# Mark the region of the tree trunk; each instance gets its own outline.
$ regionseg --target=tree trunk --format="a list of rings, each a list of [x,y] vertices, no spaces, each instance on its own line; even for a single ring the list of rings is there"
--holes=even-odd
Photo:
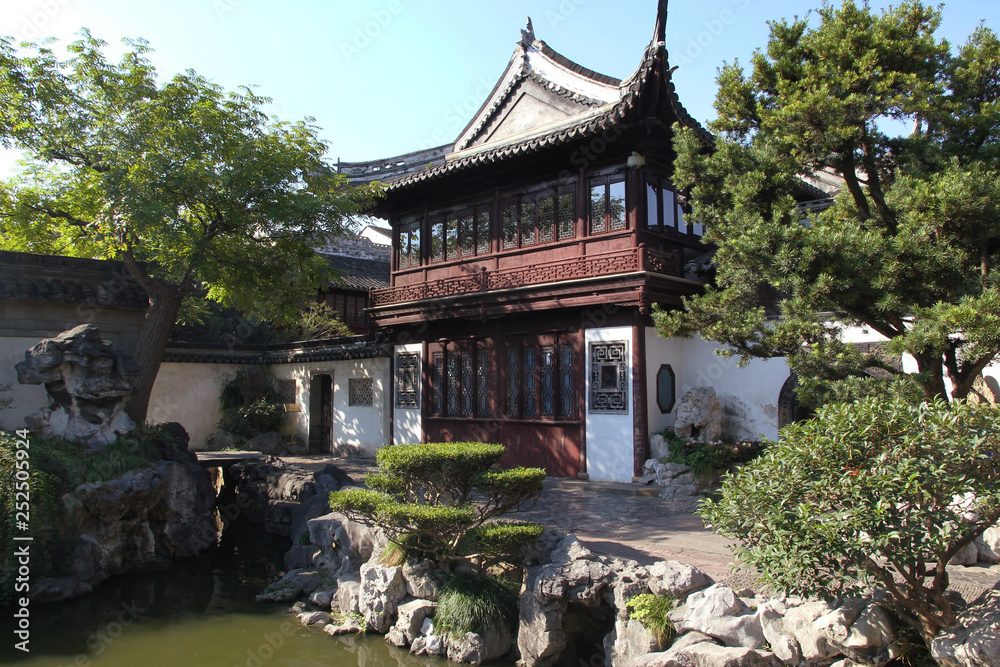
[[[183,299],[183,293],[178,287],[156,282],[151,289],[147,287],[150,304],[144,323],[140,331],[136,348],[133,357],[141,369],[133,382],[133,392],[126,405],[126,412],[139,425],[145,424],[152,389]]]
[[[925,397],[929,400],[940,398],[947,402],[949,398],[944,382],[944,365],[940,355],[930,354],[914,354],[919,373],[925,377],[923,384]]]

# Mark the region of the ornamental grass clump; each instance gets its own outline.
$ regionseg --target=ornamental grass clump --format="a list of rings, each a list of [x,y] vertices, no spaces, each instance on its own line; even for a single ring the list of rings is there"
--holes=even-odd
[[[347,489],[331,493],[329,506],[355,520],[383,527],[390,540],[408,554],[446,562],[461,560],[477,561],[481,564],[506,561],[521,546],[541,535],[541,525],[499,520],[503,516],[532,504],[541,494],[545,471],[539,468],[497,468],[504,452],[504,445],[480,443],[427,443],[387,447],[377,451],[378,471],[365,477],[369,489]]]
[[[669,612],[677,606],[677,600],[671,596],[659,596],[649,593],[637,595],[626,602],[631,618],[639,620],[646,629],[656,640],[662,646],[667,646],[672,643],[677,634],[675,627],[668,617]]]
[[[957,401],[950,406],[942,400],[913,404],[902,398],[888,401],[872,398],[849,404],[832,404],[822,407],[813,419],[788,426],[764,456],[725,479],[718,499],[705,501],[699,510],[708,525],[737,541],[734,550],[741,562],[755,569],[772,588],[802,595],[830,598],[863,592],[870,587],[882,587],[890,594],[899,618],[917,628],[927,646],[940,630],[957,623],[957,611],[945,593],[949,582],[946,566],[951,559],[1000,518],[1000,413],[995,406]]]
[[[434,618],[435,633],[459,638],[470,632],[482,635],[491,630],[504,626],[511,630],[517,622],[519,593],[517,585],[508,580],[493,576],[466,574],[455,574],[442,589]]]

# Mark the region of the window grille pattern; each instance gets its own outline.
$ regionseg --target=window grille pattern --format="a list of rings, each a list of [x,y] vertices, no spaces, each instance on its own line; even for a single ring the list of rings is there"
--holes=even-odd
[[[555,416],[555,404],[556,394],[555,377],[556,365],[555,346],[542,346],[540,352],[541,356],[540,373],[540,392],[541,414],[544,417],[551,417]]]
[[[517,248],[518,242],[518,208],[515,203],[504,208],[503,214],[502,245],[503,249]]]
[[[623,341],[590,343],[590,391],[589,412],[593,414],[628,414],[628,372],[627,343]]]
[[[461,358],[462,369],[461,388],[461,397],[462,409],[461,414],[464,416],[471,416],[475,413],[473,408],[476,390],[474,366],[474,358],[471,351],[466,351]]]
[[[575,197],[573,193],[565,193],[558,196],[558,236],[560,240],[564,239],[573,238],[574,234],[575,210]]]
[[[613,230],[621,230],[627,227],[625,184],[621,175],[597,177],[590,179],[589,227],[591,235]]]
[[[507,351],[506,398],[506,414],[514,417],[519,416],[520,412],[519,410],[520,404],[518,388],[520,380],[520,365],[519,361],[520,352],[519,348],[513,347]]]
[[[349,406],[374,406],[374,386],[372,378],[349,378]]]
[[[530,418],[538,416],[537,402],[538,360],[538,348],[533,346],[523,347],[524,360],[523,361],[523,383],[524,391],[522,416],[525,418]]]
[[[463,257],[475,255],[475,228],[473,224],[474,219],[472,215],[467,215],[459,219],[458,226],[461,254]]]
[[[419,355],[414,353],[400,353],[396,359],[396,408],[419,408]]]
[[[489,351],[485,349],[479,348],[477,354],[477,416],[484,417],[490,415],[489,368]]]
[[[282,403],[291,404],[296,402],[296,380],[276,380],[276,389],[279,395],[279,399]]]
[[[538,223],[539,241],[544,243],[554,240],[555,228],[555,200],[553,196],[548,196],[538,201]]]
[[[490,252],[490,242],[491,238],[490,231],[490,221],[489,212],[485,210],[480,210],[476,217],[476,254],[484,254]]]
[[[448,408],[447,412],[449,416],[460,416],[460,402],[459,371],[460,355],[455,353],[450,353],[447,357],[447,402]]]
[[[527,246],[535,244],[536,240],[535,231],[536,233],[536,222],[535,218],[536,206],[535,201],[522,201],[520,209],[521,218],[520,225],[520,238],[521,246]]]
[[[444,356],[442,352],[436,352],[432,354],[431,373],[432,399],[432,410],[433,414],[439,415],[443,414],[443,406],[444,394],[442,366],[444,362]]]
[[[559,345],[559,349],[560,405],[559,417],[570,418],[575,416],[575,409],[573,349],[572,345],[564,343]]]

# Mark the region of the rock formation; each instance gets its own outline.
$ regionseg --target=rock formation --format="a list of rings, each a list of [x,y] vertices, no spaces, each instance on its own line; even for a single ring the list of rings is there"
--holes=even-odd
[[[57,437],[97,448],[113,442],[119,434],[130,432],[136,426],[124,411],[125,403],[132,390],[127,376],[132,372],[131,364],[114,346],[101,340],[99,328],[89,324],[84,324],[40,342],[25,353],[25,360],[15,366],[20,384],[43,384],[51,401],[49,405],[26,417],[25,422],[32,431],[40,431],[43,437]]]
[[[717,440],[721,437],[722,421],[722,412],[719,400],[714,389],[710,387],[702,386],[692,388],[686,391],[676,406],[674,430],[678,436],[702,442],[707,442]]]

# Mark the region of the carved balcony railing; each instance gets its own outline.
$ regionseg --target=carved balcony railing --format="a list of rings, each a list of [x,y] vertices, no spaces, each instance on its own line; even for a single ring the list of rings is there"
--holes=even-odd
[[[466,275],[428,281],[411,285],[372,290],[370,304],[375,307],[501,290],[642,271],[647,271],[672,276],[680,276],[680,256],[676,253],[658,251],[640,246],[625,250],[539,263],[528,266],[489,271],[485,269]]]

